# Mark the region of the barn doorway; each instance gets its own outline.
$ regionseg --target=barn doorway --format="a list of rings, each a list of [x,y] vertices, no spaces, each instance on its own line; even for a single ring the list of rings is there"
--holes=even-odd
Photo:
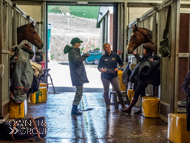
[[[110,31],[110,26],[113,21],[110,21],[110,15],[114,16],[113,15],[113,6],[105,7],[101,7],[107,11],[103,15],[109,15],[103,23],[104,24],[103,29],[97,19],[103,14],[100,12],[100,6],[85,6],[53,5],[48,5],[48,14],[47,18],[48,22],[48,33],[47,31],[48,39],[47,41],[48,45],[48,68],[51,69],[49,72],[53,80],[53,82],[56,92],[60,93],[61,92],[74,92],[75,88],[72,85],[70,75],[70,71],[68,61],[68,54],[64,54],[63,50],[66,45],[70,45],[70,42],[72,38],[76,37],[80,38],[83,42],[80,47],[81,54],[86,53],[92,53],[91,57],[90,57],[84,62],[89,83],[84,84],[84,91],[86,92],[90,91],[91,92],[102,92],[103,88],[102,83],[100,77],[100,73],[97,68],[98,64],[98,61],[94,62],[96,60],[100,58],[103,53],[102,44],[105,42],[112,42],[113,44],[113,39],[109,37],[111,32]],[[49,86],[49,93],[54,92],[52,87],[51,80],[48,80]],[[92,52],[99,52],[98,56]],[[104,25],[107,24],[107,26]]]

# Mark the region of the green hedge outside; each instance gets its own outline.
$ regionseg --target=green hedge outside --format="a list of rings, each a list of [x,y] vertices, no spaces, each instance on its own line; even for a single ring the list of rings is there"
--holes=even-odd
[[[68,6],[70,11],[70,14],[75,16],[80,17],[92,19],[96,19],[98,18],[99,6]],[[49,7],[48,5],[48,13],[61,13],[60,11],[55,9],[55,6],[50,5]]]

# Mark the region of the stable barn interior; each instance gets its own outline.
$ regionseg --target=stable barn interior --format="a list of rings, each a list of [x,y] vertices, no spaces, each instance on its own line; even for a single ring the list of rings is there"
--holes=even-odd
[[[168,113],[176,112],[178,111],[177,102],[178,101],[185,99],[185,95],[182,89],[182,85],[183,81],[189,70],[189,28],[189,15],[190,11],[189,10],[190,4],[188,0],[181,0],[181,7],[179,0],[164,0],[159,7],[154,7],[138,18],[133,22],[128,25],[128,33],[125,32],[127,23],[129,20],[128,14],[130,6],[133,6],[137,4],[127,4],[122,3],[117,6],[117,12],[120,12],[116,18],[120,17],[119,18],[118,25],[121,25],[114,30],[118,35],[115,44],[118,49],[114,49],[116,52],[120,47],[124,55],[124,62],[125,60],[125,49],[126,45],[125,38],[129,41],[130,37],[132,31],[131,26],[135,24],[140,27],[144,27],[153,31],[153,40],[157,45],[157,54],[161,56],[159,52],[160,43],[163,39],[163,33],[166,23],[168,8],[169,5],[171,5],[171,14],[170,23],[169,36],[171,47],[171,56],[169,57],[161,58],[161,85],[155,89],[150,85],[147,89],[147,94],[158,96],[161,100],[160,105],[160,111],[163,119],[167,120]],[[17,5],[13,3],[9,0],[4,0],[6,1],[1,1],[1,5],[0,9],[1,13],[1,29],[0,27],[1,40],[2,54],[2,59],[1,63],[5,65],[5,71],[1,81],[2,89],[2,99],[0,99],[0,110],[3,110],[2,116],[8,115],[9,91],[9,57],[8,52],[10,49],[10,47],[16,44],[16,27],[32,21],[31,17],[26,15],[24,11],[20,9]],[[43,40],[46,45],[45,32],[45,6],[42,4],[35,4],[31,6],[31,2],[29,7],[36,8],[38,13],[42,11],[39,15],[38,23],[36,23],[37,29],[39,34]],[[129,55],[128,56],[129,61],[136,64],[136,60],[133,56]],[[142,47],[137,50],[142,55]],[[21,7],[25,8],[29,10],[29,8],[21,4]]]

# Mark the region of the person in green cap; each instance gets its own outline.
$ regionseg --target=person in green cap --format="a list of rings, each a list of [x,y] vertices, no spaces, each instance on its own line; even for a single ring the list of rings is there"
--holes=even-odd
[[[83,92],[83,84],[89,82],[87,77],[86,74],[85,68],[83,62],[88,56],[89,58],[89,53],[81,55],[80,50],[80,46],[83,41],[76,37],[77,38],[73,38],[70,43],[73,46],[66,45],[64,49],[64,52],[65,54],[68,53],[69,65],[70,69],[70,73],[71,77],[72,85],[76,87],[76,91],[74,100],[73,101],[73,105],[72,109],[71,114],[78,115],[82,115],[82,111],[81,113],[78,109],[78,106],[81,100]]]

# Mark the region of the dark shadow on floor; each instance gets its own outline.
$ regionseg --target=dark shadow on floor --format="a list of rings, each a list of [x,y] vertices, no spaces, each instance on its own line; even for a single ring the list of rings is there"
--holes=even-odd
[[[56,93],[67,92],[75,92],[76,91],[75,87],[55,87],[55,89]],[[83,91],[86,92],[103,92],[103,88],[84,88]],[[54,93],[53,87],[51,86],[49,86],[48,89],[48,93]]]
[[[69,63],[60,63],[58,64],[65,65],[69,65]]]

